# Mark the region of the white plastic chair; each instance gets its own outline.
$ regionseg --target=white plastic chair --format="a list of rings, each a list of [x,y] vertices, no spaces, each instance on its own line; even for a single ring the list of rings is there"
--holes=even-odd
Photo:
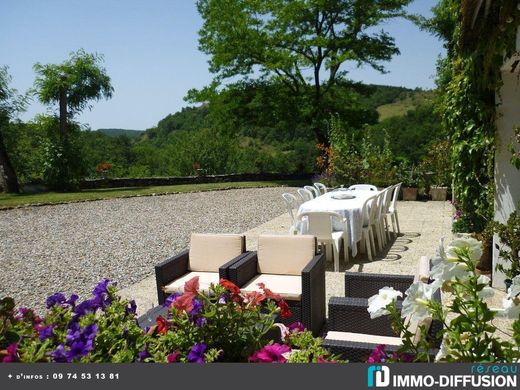
[[[384,191],[384,195],[382,215],[382,226],[383,232],[386,236],[386,240],[389,241],[391,238],[391,234],[388,221],[387,219],[392,201],[392,196],[396,185],[388,186]]]
[[[301,188],[297,190],[297,192],[301,198],[302,202],[303,203],[311,200],[314,198],[312,193],[308,190],[304,188]]]
[[[296,216],[298,210],[300,205],[300,203],[297,198],[293,194],[287,193],[283,193],[282,196],[286,203],[287,210],[291,219],[292,224],[289,230],[289,234],[297,234],[298,230],[298,222]]]
[[[390,205],[388,211],[385,216],[385,220],[388,214],[391,218],[393,233],[397,235],[401,233],[398,219],[397,206],[397,200],[400,190],[402,183],[397,183],[394,187]],[[397,225],[397,229],[396,231],[396,227]],[[387,224],[388,226],[388,221]]]
[[[368,257],[369,261],[373,261],[373,253],[375,254],[376,250],[374,237],[372,229],[372,221],[374,221],[376,217],[377,209],[377,196],[374,196],[367,198],[364,203],[362,209],[362,235],[360,248],[362,252],[366,250]]]
[[[377,191],[377,187],[373,185],[365,184],[356,184],[351,186],[347,189],[351,190],[355,190],[372,191]]]
[[[322,195],[326,193],[327,193],[327,188],[324,184],[317,182],[313,184],[318,190],[321,196]]]
[[[343,249],[345,261],[349,261],[348,247],[350,242],[347,221],[341,214],[330,211],[317,211],[315,212],[304,212],[299,215],[298,219],[302,226],[306,226],[305,230],[305,234],[313,235],[317,237],[317,241],[324,246],[327,260],[331,260],[331,255],[333,252],[334,262],[334,271],[339,272],[339,256],[341,244],[343,241]],[[335,219],[343,226],[343,231],[333,231],[333,225]]]
[[[376,197],[376,203],[375,205],[376,209],[374,217],[371,222],[371,225],[374,231],[377,238],[378,246],[380,253],[386,245],[387,241],[386,240],[386,235],[384,231],[384,207],[385,191],[381,191]]]
[[[313,196],[313,198],[320,196],[320,192],[316,187],[312,186],[304,186],[304,190],[305,189],[311,192]]]

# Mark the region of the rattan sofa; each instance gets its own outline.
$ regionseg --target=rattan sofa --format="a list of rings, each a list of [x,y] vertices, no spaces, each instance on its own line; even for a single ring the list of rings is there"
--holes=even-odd
[[[370,315],[367,310],[368,306],[368,298],[378,293],[379,289],[386,286],[391,287],[404,293],[413,282],[419,280],[423,282],[429,282],[429,259],[422,257],[418,264],[418,270],[416,275],[402,275],[355,273],[345,272],[345,297],[331,297],[329,301],[329,316],[327,326],[328,331],[322,344],[333,353],[339,355],[344,359],[355,362],[366,362],[368,357],[378,344],[382,344],[386,346],[385,350],[390,353],[398,351],[400,347],[399,339],[392,328],[390,316],[384,316],[374,319],[370,319]],[[437,352],[441,341],[437,335],[442,328],[442,322],[433,320],[430,325],[428,331],[429,338],[433,345],[429,355],[433,358]],[[434,299],[440,302],[441,298],[440,289],[434,295]],[[401,302],[396,305],[401,309]]]
[[[245,236],[234,234],[202,234],[192,233],[189,248],[155,266],[156,284],[159,304],[163,304],[167,297],[174,292],[181,292],[185,282],[198,275],[201,290],[207,290],[210,283],[218,284],[220,278],[229,279],[228,268],[250,252],[245,252],[246,245]]]
[[[278,318],[277,321],[287,324],[295,322],[302,322],[307,329],[311,330],[314,335],[318,335],[325,322],[326,303],[325,292],[325,258],[323,253],[319,253],[316,238],[308,235],[285,236],[261,235],[258,240],[258,251],[246,255],[228,268],[229,279],[244,291],[258,290],[257,283],[261,282],[265,283],[265,287],[282,296],[288,304],[293,314],[289,319]]]

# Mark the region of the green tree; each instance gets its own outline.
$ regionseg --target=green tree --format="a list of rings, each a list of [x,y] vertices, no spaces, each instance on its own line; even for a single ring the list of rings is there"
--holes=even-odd
[[[18,179],[6,149],[3,135],[7,130],[10,125],[10,120],[14,117],[15,113],[24,109],[26,101],[26,97],[18,94],[16,90],[9,87],[11,77],[8,73],[8,68],[5,66],[0,68],[0,190],[4,188],[9,192],[19,192],[19,188]]]
[[[52,153],[48,156],[57,167],[68,167],[62,172],[53,170],[53,181],[52,185],[58,189],[63,190],[73,186],[78,177],[68,176],[80,173],[82,169],[70,169],[70,165],[75,163],[73,148],[77,148],[76,140],[69,140],[70,125],[74,117],[86,108],[90,108],[90,102],[94,100],[109,99],[114,91],[105,69],[101,65],[103,59],[101,55],[86,53],[83,49],[71,53],[70,58],[61,64],[35,64],[34,69],[37,75],[35,82],[36,93],[40,101],[45,104],[59,104],[59,144],[53,145],[48,150]]]
[[[199,33],[200,50],[211,56],[209,70],[217,75],[211,88],[216,88],[223,80],[238,76],[247,77],[258,75],[262,78],[279,80],[295,95],[306,95],[312,107],[309,113],[308,122],[312,127],[319,143],[329,144],[326,128],[323,124],[328,116],[328,96],[332,94],[333,88],[347,73],[340,68],[345,62],[352,61],[359,65],[367,64],[380,71],[385,71],[379,61],[386,61],[399,52],[392,37],[383,31],[375,31],[384,20],[404,15],[404,8],[411,0],[261,0],[197,0],[198,9],[205,22]]]

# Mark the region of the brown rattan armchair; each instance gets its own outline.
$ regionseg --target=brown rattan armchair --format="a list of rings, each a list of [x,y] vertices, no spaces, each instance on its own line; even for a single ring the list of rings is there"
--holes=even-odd
[[[195,234],[191,235],[190,248],[156,265],[155,270],[158,299],[159,304],[163,304],[170,294],[183,291],[184,283],[194,277],[198,275],[200,288],[204,291],[208,289],[211,283],[218,284],[221,277],[229,280],[228,267],[233,264],[249,253],[245,251],[246,245],[245,236],[234,234]]]
[[[245,256],[228,268],[229,279],[244,291],[255,291],[259,289],[258,283],[264,283],[265,287],[278,294],[287,302],[293,314],[289,319],[278,318],[277,321],[287,324],[295,322],[302,322],[306,328],[312,331],[314,335],[318,335],[325,322],[325,255],[317,252],[316,237],[307,235],[287,236],[263,235],[258,238],[258,251]]]

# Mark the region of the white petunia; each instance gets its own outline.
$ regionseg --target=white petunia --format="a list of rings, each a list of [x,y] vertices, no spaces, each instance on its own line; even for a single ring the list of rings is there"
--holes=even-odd
[[[482,284],[486,285],[482,290],[478,292],[478,295],[481,299],[489,297],[492,297],[495,293],[493,288],[489,286],[491,279],[488,277],[484,275],[480,275],[477,281],[479,283],[477,284]]]
[[[482,243],[474,238],[469,237],[463,238],[452,241],[448,246],[446,252],[447,262],[459,262],[459,252],[464,249],[469,249],[470,259],[476,264],[480,259],[482,255]]]
[[[519,320],[520,318],[520,305],[516,304],[515,301],[516,300],[504,298],[503,301],[503,309],[499,314],[500,316],[505,317],[509,319],[515,320]]]
[[[448,355],[450,351],[449,349],[445,338],[443,338],[438,352],[435,357],[435,362],[437,362],[441,361],[448,356]]]
[[[389,314],[388,310],[386,309],[387,305],[396,300],[397,300],[397,297],[402,297],[402,292],[396,290],[392,287],[384,287],[380,289],[378,294],[373,296],[368,299],[368,306],[367,310],[370,314],[370,318],[372,319],[380,317]]]
[[[512,279],[512,283],[509,289],[508,290],[507,298],[512,299],[516,297],[520,294],[520,275],[518,275]]]
[[[463,263],[455,262],[442,262],[434,266],[431,271],[431,275],[432,279],[440,282],[447,281],[451,281],[457,278],[461,280],[473,275],[473,273],[469,271],[467,266]]]
[[[438,282],[427,284],[419,281],[412,284],[405,293],[406,297],[403,302],[401,316],[404,318],[410,315],[414,321],[421,321],[431,316],[429,307],[427,306],[432,299],[434,293],[440,287]]]

